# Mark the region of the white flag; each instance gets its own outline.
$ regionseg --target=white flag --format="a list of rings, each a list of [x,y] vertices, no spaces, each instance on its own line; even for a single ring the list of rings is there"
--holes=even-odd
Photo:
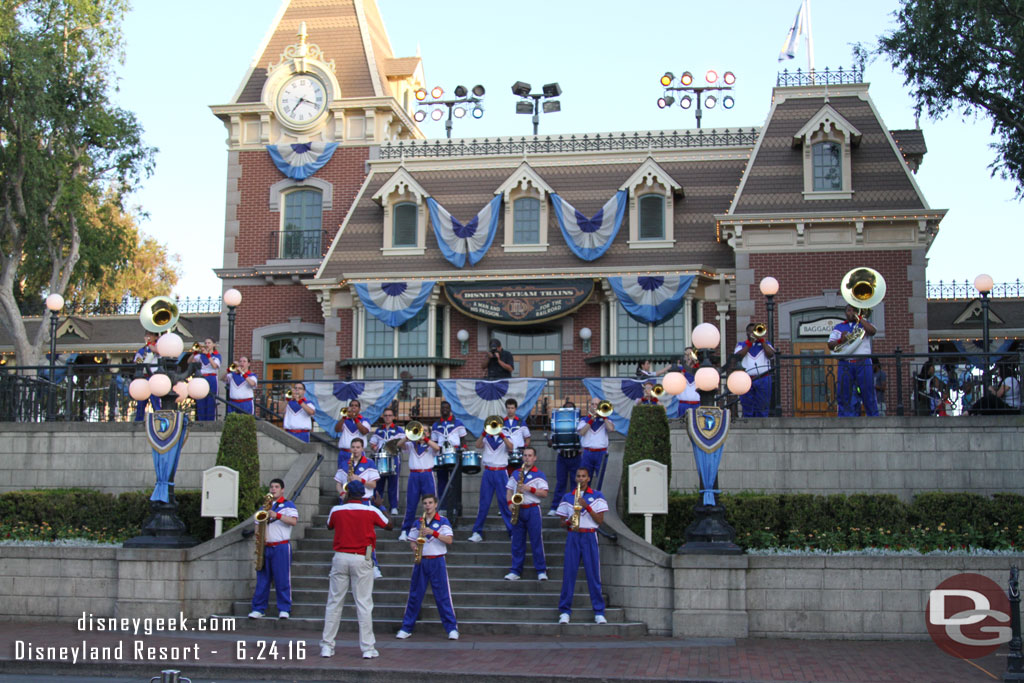
[[[807,0],[803,0],[797,14],[793,25],[789,31],[783,45],[778,58],[780,62],[784,60],[795,58],[799,38],[804,34],[807,11]]]

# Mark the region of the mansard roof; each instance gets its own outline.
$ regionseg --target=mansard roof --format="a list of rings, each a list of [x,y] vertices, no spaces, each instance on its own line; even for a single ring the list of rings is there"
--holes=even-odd
[[[395,59],[386,31],[375,0],[288,0],[282,7],[263,41],[232,102],[237,103],[259,103],[269,64],[277,63],[286,47],[295,43],[300,22],[306,21],[309,42],[319,46],[326,60],[334,60],[342,98],[355,98],[393,95],[387,77],[396,75],[395,70],[413,73],[420,58]]]
[[[893,211],[929,208],[914,180],[899,148],[878,114],[867,92],[867,83],[854,86],[783,88],[775,88],[773,104],[730,212],[735,215],[772,213],[789,214],[812,211]],[[804,199],[803,147],[794,145],[794,137],[828,105],[861,134],[860,142],[851,151],[852,173],[851,182],[853,193],[850,199],[808,201]],[[915,154],[923,154],[923,137],[919,133],[907,136]]]

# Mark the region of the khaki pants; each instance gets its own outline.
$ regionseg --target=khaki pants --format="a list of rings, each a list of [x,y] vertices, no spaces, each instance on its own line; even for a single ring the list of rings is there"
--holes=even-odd
[[[372,594],[374,580],[373,573],[373,563],[361,554],[334,552],[329,579],[329,593],[325,611],[325,620],[321,646],[327,646],[333,651],[342,613],[344,598],[350,587],[353,593],[359,626],[360,650],[364,652],[374,649],[375,643],[372,620],[373,601]]]

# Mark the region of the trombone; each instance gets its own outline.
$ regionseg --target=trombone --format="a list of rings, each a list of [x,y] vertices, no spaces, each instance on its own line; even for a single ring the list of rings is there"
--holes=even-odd
[[[503,419],[497,415],[491,415],[486,418],[484,428],[485,433],[492,436],[496,436],[502,433],[503,427]]]

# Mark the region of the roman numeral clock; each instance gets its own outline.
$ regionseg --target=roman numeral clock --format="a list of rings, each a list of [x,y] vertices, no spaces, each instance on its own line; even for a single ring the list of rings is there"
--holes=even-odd
[[[330,132],[330,104],[340,97],[340,90],[335,73],[335,64],[333,60],[325,60],[319,45],[307,43],[306,24],[302,22],[298,32],[298,43],[287,46],[276,64],[267,65],[267,78],[263,87],[262,100],[273,112],[276,123],[270,135],[271,141],[277,144],[299,142],[328,141],[341,131]]]

